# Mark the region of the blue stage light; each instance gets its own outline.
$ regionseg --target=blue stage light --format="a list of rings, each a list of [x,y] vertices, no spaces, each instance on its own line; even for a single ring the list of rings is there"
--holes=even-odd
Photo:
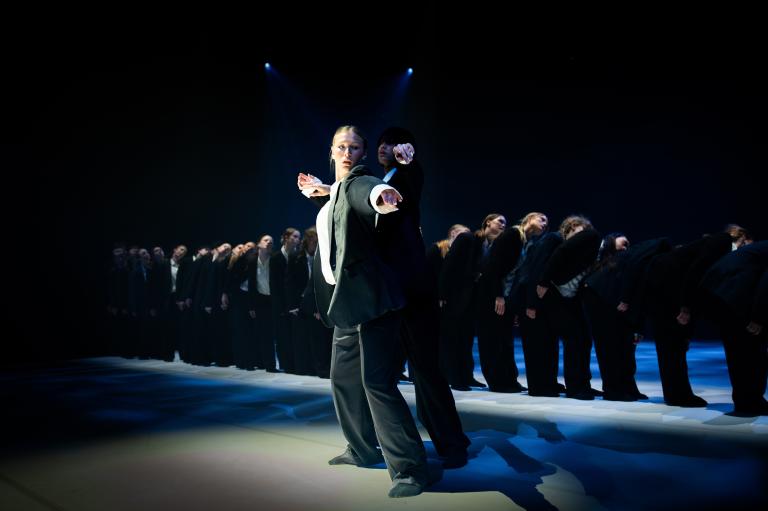
[[[414,69],[409,67],[407,70],[407,74],[410,75],[412,75],[414,71],[412,70]]]
[[[265,70],[267,70],[267,71],[271,69],[271,66],[269,62],[266,62],[264,65]]]

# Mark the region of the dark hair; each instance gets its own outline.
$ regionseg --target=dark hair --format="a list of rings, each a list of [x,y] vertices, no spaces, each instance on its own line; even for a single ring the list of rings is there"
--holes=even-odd
[[[409,131],[400,127],[388,127],[382,132],[377,141],[376,147],[379,147],[383,142],[389,145],[409,143],[416,146],[415,136]]]

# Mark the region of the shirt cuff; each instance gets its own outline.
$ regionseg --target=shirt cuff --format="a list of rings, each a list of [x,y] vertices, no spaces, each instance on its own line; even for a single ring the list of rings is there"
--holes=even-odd
[[[370,193],[369,198],[371,204],[373,208],[377,213],[382,214],[387,214],[398,210],[398,207],[395,205],[385,205],[387,204],[378,205],[377,202],[382,192],[389,189],[397,191],[396,189],[386,184],[381,184],[373,187]]]

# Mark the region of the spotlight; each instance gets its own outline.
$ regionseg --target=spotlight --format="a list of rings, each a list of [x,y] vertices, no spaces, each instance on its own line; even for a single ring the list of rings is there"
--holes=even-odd
[[[269,62],[266,62],[264,65],[265,70],[269,71],[271,68],[271,66]]]
[[[410,75],[412,75],[414,71],[413,72],[413,68],[409,67],[407,70],[407,74]]]

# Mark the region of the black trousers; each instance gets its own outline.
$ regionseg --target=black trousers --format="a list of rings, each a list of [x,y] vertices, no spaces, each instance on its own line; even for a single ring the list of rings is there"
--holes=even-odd
[[[586,391],[590,388],[591,374],[590,368],[591,354],[591,341],[580,298],[564,298],[556,289],[550,288],[544,298],[542,306],[537,311],[536,319],[532,320],[523,314],[522,324],[524,351],[534,350],[535,354],[525,354],[529,391],[540,383],[544,386],[541,390],[552,391],[552,385],[556,386],[558,339],[563,341],[563,355],[564,377],[567,394],[575,394]],[[535,366],[529,367],[528,362],[529,358]],[[531,374],[535,375],[532,382]]]
[[[464,454],[470,442],[464,433],[450,388],[440,369],[439,356],[440,343],[439,324],[439,311],[434,301],[412,299],[403,311],[403,321],[400,333],[401,342],[409,363],[410,375],[415,387],[418,418],[427,430],[439,455]]]
[[[520,385],[517,381],[519,374],[514,355],[513,318],[511,311],[505,311],[504,316],[499,316],[494,310],[495,298],[476,293],[475,310],[475,319],[478,342],[478,347],[481,369],[491,391],[497,388],[510,388]]]
[[[712,317],[716,318],[724,345],[727,367],[733,391],[732,396],[736,411],[742,410],[747,411],[761,405],[765,401],[766,384],[768,377],[768,333],[764,328],[760,335],[756,336],[746,331],[747,322],[742,318],[737,317],[726,304],[716,298],[710,298],[708,304]]]
[[[655,339],[658,362],[663,393],[665,401],[676,401],[686,399],[693,395],[688,373],[688,368],[686,355],[689,348],[692,325],[680,326],[675,319],[679,311],[673,306],[658,305],[650,310],[650,318]]]
[[[474,360],[473,355],[474,333],[474,319],[471,311],[457,311],[448,304],[440,311],[440,366],[445,377],[451,385],[469,385],[474,378]]]
[[[257,360],[256,367],[272,370],[276,370],[276,356],[274,330],[272,323],[272,309],[270,296],[256,293],[253,306],[255,309],[256,317],[254,321],[254,332],[257,348]]]
[[[258,347],[254,332],[255,320],[249,314],[250,306],[248,293],[238,289],[234,292],[230,294],[230,308],[228,317],[230,328],[232,344],[232,356],[234,364],[237,368],[248,370],[254,370],[257,365],[257,359]]]
[[[276,343],[276,352],[280,367],[284,371],[290,373],[295,373],[294,351],[292,346],[291,321],[291,316],[286,312],[277,311],[273,307],[272,316],[272,323],[274,330],[274,336]]]
[[[607,393],[633,395],[639,393],[635,380],[636,368],[634,334],[631,324],[622,318],[619,312],[608,305],[595,293],[587,287],[583,293],[582,297],[587,314],[595,347],[596,356],[603,383],[603,391]]]
[[[330,374],[331,353],[332,349],[333,330],[324,326],[320,320],[300,311],[294,319],[294,339],[293,343],[295,355],[296,367],[298,374],[314,375],[323,378],[329,378]]]
[[[397,388],[398,375],[396,341],[401,321],[401,312],[391,312],[353,328],[334,328],[331,374],[332,392],[338,419],[343,433],[351,449],[366,463],[373,463],[380,457],[376,444],[380,445],[391,479],[412,477],[418,482],[425,485],[427,481],[426,452],[407,404]]]
[[[300,312],[295,315],[290,315],[289,320],[291,324],[290,331],[292,339],[290,344],[293,351],[293,369],[295,374],[316,376],[312,353],[313,335],[312,324],[310,320],[315,321],[314,318],[310,318]]]
[[[557,378],[559,370],[559,341],[548,317],[549,312],[545,309],[539,309],[535,319],[531,319],[525,315],[525,311],[518,311],[527,381],[529,392],[536,393],[557,393],[559,387]]]

